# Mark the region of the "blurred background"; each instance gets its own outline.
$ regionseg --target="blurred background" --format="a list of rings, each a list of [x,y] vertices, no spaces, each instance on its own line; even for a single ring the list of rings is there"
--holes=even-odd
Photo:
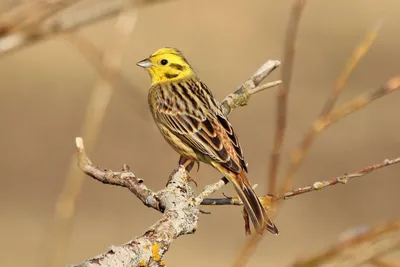
[[[284,37],[292,1],[236,0],[201,1],[178,0],[142,8],[123,60],[123,73],[134,84],[134,88],[119,83],[115,88],[94,150],[89,156],[96,165],[118,171],[124,163],[129,164],[136,175],[143,178],[148,187],[158,191],[164,186],[170,172],[176,167],[178,156],[164,141],[150,118],[147,106],[147,93],[150,83],[147,73],[134,64],[161,47],[172,46],[182,50],[201,78],[221,100],[234,90],[268,59],[282,59]],[[56,199],[61,191],[71,156],[75,151],[74,138],[79,135],[89,97],[98,76],[95,70],[62,34],[0,57],[0,120],[1,124],[0,193],[0,252],[0,266],[40,266],[44,245],[51,233]],[[379,21],[384,21],[378,39],[352,76],[339,102],[343,102],[361,93],[378,87],[399,73],[400,45],[398,12],[400,3],[394,0],[377,0],[332,1],[308,1],[301,21],[289,105],[289,123],[280,178],[285,174],[289,152],[299,141],[319,111],[349,56],[368,30]],[[348,183],[287,200],[276,221],[281,234],[264,238],[248,265],[285,266],[299,258],[316,253],[336,242],[341,233],[356,227],[373,225],[400,217],[398,187],[400,166],[394,165]],[[333,126],[321,136],[311,150],[295,181],[296,187],[331,178],[400,155],[399,94],[394,93],[377,101]],[[162,215],[147,208],[126,189],[107,186],[86,177],[78,204],[65,264],[76,263],[105,251],[109,246],[122,244],[139,235]],[[245,239],[240,207],[203,207],[212,215],[201,215],[197,234],[178,238],[164,259],[170,266],[230,266]],[[236,110],[229,116],[241,141],[249,167],[250,182],[259,184],[257,192],[262,193],[266,185],[268,162],[274,134],[276,87],[255,96],[248,106]],[[80,33],[101,48],[107,44],[114,28],[115,17],[80,29]],[[218,173],[209,166],[202,165],[199,172],[192,174],[201,187],[219,178]],[[0,6],[3,11],[22,1],[0,0]],[[227,186],[222,192],[233,196],[232,186]],[[279,79],[279,68],[267,81]]]

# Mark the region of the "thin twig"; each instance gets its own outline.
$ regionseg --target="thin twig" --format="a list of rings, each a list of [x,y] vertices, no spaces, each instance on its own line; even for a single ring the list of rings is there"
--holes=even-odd
[[[33,34],[36,29],[48,19],[57,15],[61,12],[82,1],[83,0],[54,0],[52,1],[29,1],[15,6],[1,14],[0,24],[1,30],[0,37],[14,33],[25,31],[29,31]]]
[[[280,66],[280,61],[276,60],[268,60],[248,79],[234,92],[230,94],[222,101],[220,105],[223,112],[226,116],[230,114],[233,110],[239,107],[247,105],[249,100],[252,95],[260,92],[264,90],[281,84],[280,80],[276,81],[266,84],[260,85],[263,80],[268,77],[270,73]]]
[[[149,118],[149,112],[143,112],[148,110],[147,101],[141,101],[147,99],[147,97],[142,91],[138,89],[136,85],[131,81],[118,69],[114,69],[113,66],[104,66],[103,61],[103,56],[99,49],[91,42],[87,39],[82,36],[78,33],[72,32],[74,33],[66,33],[65,36],[70,43],[74,44],[74,46],[80,53],[96,70],[99,75],[105,80],[114,85],[115,90],[122,88],[125,93],[129,95],[129,104],[128,106],[133,108],[135,114],[139,115],[143,120],[147,121]]]
[[[304,0],[295,0],[292,5],[292,9],[286,35],[283,58],[282,77],[283,82],[277,93],[277,110],[274,141],[270,159],[269,174],[266,192],[268,192],[273,195],[276,193],[277,180],[277,176],[280,163],[280,153],[284,142],[287,116],[287,102],[288,94],[290,89],[295,53],[297,33],[298,31],[300,20],[306,1]]]
[[[338,78],[330,96],[327,99],[320,113],[319,117],[317,117],[316,121],[322,120],[330,114],[340,94],[343,90],[348,79],[361,59],[368,51],[371,46],[376,39],[377,33],[380,28],[380,23],[367,33],[365,37],[356,48],[353,53],[351,57],[348,61],[344,69]],[[311,129],[309,133],[305,135],[304,142],[306,139],[310,142],[307,146],[303,146],[294,151],[291,155],[291,159],[289,167],[287,176],[284,181],[283,186],[280,192],[281,193],[285,192],[290,189],[295,174],[299,168],[304,159],[306,154],[311,146],[312,142],[310,138],[313,130]],[[305,144],[303,141],[303,145]]]
[[[266,208],[269,209],[271,208],[271,202],[285,200],[303,194],[321,190],[334,185],[341,184],[345,184],[352,179],[364,176],[372,172],[385,167],[400,163],[400,157],[397,158],[384,160],[382,163],[375,164],[365,167],[357,172],[349,173],[342,175],[330,180],[314,182],[312,185],[305,186],[286,192],[282,195],[275,197],[268,195],[260,197],[259,198]],[[244,204],[239,197],[235,196],[236,197],[212,198],[204,198],[200,205],[236,205],[240,206]]]
[[[288,173],[284,181],[280,195],[291,189],[294,176],[304,158],[305,155],[318,135],[325,129],[334,123],[348,115],[364,107],[373,101],[394,91],[400,89],[400,75],[389,80],[385,85],[370,92],[357,97],[349,101],[335,109],[325,116],[316,120],[310,130],[305,136],[300,145],[293,151],[289,168]]]
[[[276,127],[273,147],[270,158],[269,174],[268,181],[268,186],[267,190],[271,195],[275,195],[276,189],[278,168],[280,164],[280,153],[283,145],[286,127],[287,105],[287,98],[290,88],[295,52],[296,41],[299,24],[302,13],[306,3],[306,0],[294,0],[292,6],[291,14],[286,33],[284,54],[283,59],[282,79],[283,83],[277,93],[277,102],[278,100],[277,108]],[[261,235],[253,234],[251,237],[242,248],[235,260],[233,266],[238,267],[245,266],[262,237]]]
[[[227,181],[226,179],[220,179],[219,181],[213,184],[209,185],[206,186],[200,194],[196,197],[194,201],[195,205],[199,205],[202,204],[203,200],[208,196],[219,190],[225,185],[226,185]]]
[[[320,113],[320,117],[326,116],[333,108],[340,94],[343,90],[349,78],[360,61],[365,54],[367,53],[377,37],[378,32],[381,27],[381,23],[377,23],[371,30],[369,30],[364,38],[356,48],[353,53],[351,57],[348,61],[345,67],[340,75],[337,79],[331,95],[329,96]]]
[[[287,192],[282,195],[277,197],[276,200],[286,199],[306,193],[323,189],[329,186],[340,184],[345,184],[352,179],[366,175],[378,169],[389,166],[395,164],[400,163],[400,157],[393,159],[386,159],[381,163],[372,165],[364,168],[356,172],[343,175],[331,180],[316,182],[311,185],[292,190]]]
[[[93,23],[113,17],[119,14],[125,7],[124,1],[111,1],[111,0],[92,5],[86,9],[77,11],[70,14],[65,14],[47,19],[49,17],[44,17],[46,20],[39,21],[35,20],[33,24],[27,24],[23,27],[15,27],[11,24],[4,25],[0,25],[0,38],[0,56],[2,56],[22,48],[26,46],[34,44],[45,39],[66,31],[73,31]],[[172,0],[149,0],[145,1],[134,1],[139,2],[140,6],[146,6],[158,3],[164,3]],[[24,16],[29,16],[29,9]],[[77,1],[69,0],[72,4]],[[49,14],[54,16],[55,12]],[[64,9],[69,6],[65,6]],[[51,2],[55,1],[46,1]]]
[[[379,258],[373,258],[367,262],[377,267],[400,267],[400,264],[398,263],[389,262],[389,261]]]
[[[370,260],[378,255],[382,255],[391,250],[400,248],[400,221],[396,221],[376,226],[340,243],[325,251],[315,256],[308,259],[299,261],[292,265],[295,267],[307,267],[330,266],[335,266],[348,267],[357,266]]]

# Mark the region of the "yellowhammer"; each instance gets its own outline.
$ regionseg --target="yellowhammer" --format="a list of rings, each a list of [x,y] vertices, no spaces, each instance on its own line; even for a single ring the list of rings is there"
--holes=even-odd
[[[166,140],[181,156],[180,163],[185,162],[191,164],[198,161],[210,164],[226,177],[234,186],[246,209],[257,232],[261,234],[265,228],[276,235],[279,231],[269,217],[249,182],[246,175],[247,169],[242,150],[237,137],[230,123],[222,112],[218,103],[212,93],[205,84],[201,82],[185,58],[179,50],[172,48],[161,48],[149,57],[137,63],[141,67],[146,68],[151,77],[151,87],[148,94],[148,102],[154,119],[160,131]]]

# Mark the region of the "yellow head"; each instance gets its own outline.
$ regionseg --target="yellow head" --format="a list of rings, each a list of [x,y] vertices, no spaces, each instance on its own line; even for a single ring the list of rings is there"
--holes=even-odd
[[[195,75],[192,69],[189,64],[180,51],[174,48],[161,48],[155,52],[149,57],[137,63],[138,66],[142,67],[147,69],[150,75],[152,81],[152,85],[162,82],[171,81],[190,77]]]

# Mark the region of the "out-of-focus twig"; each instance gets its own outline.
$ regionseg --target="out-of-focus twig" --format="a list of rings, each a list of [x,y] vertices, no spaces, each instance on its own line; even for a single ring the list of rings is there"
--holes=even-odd
[[[290,88],[294,62],[296,45],[296,41],[300,20],[306,1],[304,0],[294,0],[286,34],[284,48],[282,72],[282,80],[283,82],[277,93],[277,109],[274,140],[270,160],[267,192],[273,195],[276,193],[277,179],[278,171],[280,163],[280,153],[283,146],[285,135],[287,115],[287,101]]]
[[[291,189],[294,175],[296,172],[306,153],[317,136],[325,129],[334,123],[346,116],[364,107],[373,101],[394,91],[400,89],[400,75],[389,80],[385,85],[370,92],[357,97],[336,108],[325,116],[317,119],[313,124],[312,128],[306,135],[298,148],[296,148],[292,154],[291,163],[286,177],[282,186],[281,195]]]
[[[60,33],[68,31],[73,31],[84,26],[118,15],[124,8],[124,1],[118,0],[103,1],[92,5],[85,9],[65,14],[61,16],[53,16],[78,1],[79,0],[58,0],[56,1],[46,1],[47,5],[45,13],[40,8],[37,12],[41,15],[34,19],[30,19],[22,24],[13,25],[22,20],[26,20],[26,17],[32,17],[30,9],[26,9],[24,13],[18,12],[18,19],[11,22],[4,22],[0,21],[0,56],[4,55],[28,45],[31,45]],[[138,2],[137,5],[146,6],[153,4],[167,2],[172,0],[137,0],[132,2]]]
[[[346,83],[351,74],[354,70],[361,58],[366,54],[376,38],[380,25],[381,24],[377,24],[373,29],[369,31],[365,37],[361,42],[356,48],[352,56],[347,63],[344,69],[338,78],[330,96],[329,96],[324,105],[319,116],[314,124],[314,125],[325,118],[329,116],[340,94],[343,90]],[[314,130],[312,129],[306,134],[301,146],[293,151],[291,155],[291,159],[287,175],[284,181],[283,186],[280,192],[281,193],[288,191],[291,187],[295,174],[299,168],[304,159],[306,154],[311,146],[314,139]]]
[[[43,23],[48,19],[57,15],[61,12],[82,1],[83,0],[55,0],[51,1],[29,1],[17,3],[7,10],[3,11],[0,17],[0,39],[6,35],[11,35],[9,34],[25,31],[31,31],[31,34],[34,34],[35,28],[39,27]]]
[[[382,259],[378,257],[377,258],[373,258],[368,261],[368,263],[369,263],[376,267],[400,267],[400,264],[398,263],[389,262],[389,261]]]
[[[315,256],[299,261],[292,265],[294,267],[307,267],[330,266],[352,267],[357,266],[374,258],[378,255],[383,255],[389,251],[400,248],[400,220],[376,226],[352,237]]]
[[[65,34],[66,37],[82,55],[97,71],[99,75],[113,85],[116,90],[120,88],[124,90],[123,93],[129,95],[129,104],[128,106],[133,108],[135,113],[136,114],[146,121],[149,119],[149,112],[143,112],[148,110],[147,101],[146,102],[147,96],[141,90],[120,71],[112,66],[105,67],[103,63],[103,56],[99,49],[89,40],[85,38],[78,33],[73,32]]]
[[[301,16],[307,0],[294,0],[292,6],[291,14],[286,32],[286,35],[284,47],[282,74],[282,84],[277,93],[277,108],[276,127],[272,152],[270,157],[269,174],[267,186],[267,192],[273,195],[275,194],[277,181],[277,177],[280,161],[280,153],[283,145],[286,127],[287,100],[290,87],[293,68],[293,64],[295,55],[296,40]],[[262,236],[255,234],[253,234],[245,243],[235,260],[233,266],[238,267],[245,266],[255,249]]]
[[[372,45],[376,39],[378,32],[381,27],[381,23],[377,23],[373,28],[374,29],[369,30],[364,38],[354,51],[351,57],[348,61],[345,67],[340,75],[337,79],[335,85],[331,94],[326,101],[320,113],[320,117],[327,115],[333,108],[340,94],[343,90],[349,78],[358,64],[362,58],[369,50]]]
[[[70,162],[69,168],[66,176],[65,183],[56,203],[54,227],[54,233],[47,250],[45,266],[59,266],[63,264],[65,255],[67,250],[68,240],[73,224],[73,220],[75,213],[77,199],[82,187],[83,179],[83,175],[76,167],[76,159],[74,156]],[[89,151],[92,151],[96,140],[109,102],[112,94],[112,83],[115,79],[115,72],[110,72],[103,75],[108,75],[108,80],[100,77],[95,86],[88,105],[82,129],[82,135],[86,140]],[[104,69],[110,69],[117,70],[121,67],[124,52],[125,52],[137,20],[137,8],[133,8],[127,4],[127,10],[120,15],[117,20],[115,26],[115,36],[110,38],[111,42],[109,47],[106,51],[103,59]]]

